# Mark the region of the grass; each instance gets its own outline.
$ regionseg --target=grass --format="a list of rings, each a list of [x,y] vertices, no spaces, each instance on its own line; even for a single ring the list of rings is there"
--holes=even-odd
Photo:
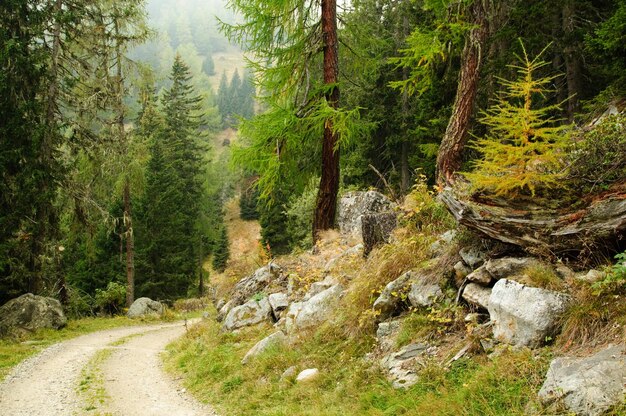
[[[108,398],[104,385],[104,381],[102,377],[101,366],[112,354],[112,349],[104,349],[95,353],[95,354],[81,372],[81,379],[79,383],[78,390],[79,395],[83,398],[84,406],[84,410],[94,415],[107,415],[96,411],[105,404]],[[121,341],[125,342],[127,340],[123,338]]]
[[[273,330],[268,327],[249,328],[236,334],[223,332],[216,322],[206,322],[191,331],[186,337],[169,346],[165,365],[169,371],[183,375],[186,387],[201,400],[215,406],[222,415],[343,415],[481,415],[525,415],[528,406],[542,382],[549,362],[548,352],[535,356],[529,351],[507,351],[492,360],[484,356],[458,360],[447,371],[438,363],[433,363],[421,371],[422,379],[418,384],[406,390],[395,390],[373,363],[362,357],[373,348],[372,337],[350,338],[336,326],[327,325],[304,337],[293,345],[277,346],[265,352],[246,365],[241,365],[240,360],[255,343]],[[307,368],[319,368],[322,377],[305,384],[295,383],[293,379],[281,380],[282,373],[291,366],[296,366],[298,372]]]

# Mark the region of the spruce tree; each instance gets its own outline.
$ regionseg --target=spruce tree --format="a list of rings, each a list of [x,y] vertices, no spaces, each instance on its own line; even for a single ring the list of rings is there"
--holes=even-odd
[[[230,256],[229,244],[229,240],[227,230],[225,226],[222,226],[219,238],[215,243],[215,247],[213,251],[213,255],[212,262],[213,269],[220,273],[224,271]]]

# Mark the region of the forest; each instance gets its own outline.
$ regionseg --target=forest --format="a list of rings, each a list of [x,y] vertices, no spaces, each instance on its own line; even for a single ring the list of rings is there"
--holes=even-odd
[[[565,206],[623,184],[625,170],[624,97],[626,86],[626,3],[622,0],[495,1],[487,0],[356,0],[343,2],[291,0],[217,1],[5,0],[0,7],[0,165],[0,303],[27,292],[57,297],[73,315],[117,312],[142,295],[170,303],[179,298],[202,295],[213,271],[223,271],[228,261],[229,236],[224,221],[224,204],[239,194],[242,216],[260,221],[263,248],[268,257],[311,248],[322,231],[334,227],[337,196],[349,190],[377,188],[399,200],[422,178],[439,189],[461,184],[483,199]],[[236,144],[219,136],[228,129],[235,132]],[[586,128],[608,112],[599,129]]]

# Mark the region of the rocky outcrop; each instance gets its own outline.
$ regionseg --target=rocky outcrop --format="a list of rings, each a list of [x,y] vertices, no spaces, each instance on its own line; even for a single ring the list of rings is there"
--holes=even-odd
[[[377,213],[371,213],[363,214],[361,218],[361,232],[364,248],[363,253],[366,257],[371,252],[373,248],[381,244],[389,243],[391,235],[397,224],[397,213],[390,211],[389,212]]]
[[[268,296],[268,300],[275,318],[279,318],[283,311],[286,310],[289,305],[288,297],[286,293],[273,293]]]
[[[475,269],[481,266],[485,262],[487,255],[485,252],[474,246],[465,247],[460,250],[459,253],[464,263],[472,269]]]
[[[362,216],[366,214],[373,214],[393,211],[392,210],[395,204],[382,194],[376,191],[368,191],[366,192],[357,191],[347,193],[339,200],[337,208],[337,224],[340,230],[343,234],[352,235],[362,239]]]
[[[534,348],[543,345],[548,337],[554,336],[558,330],[557,322],[560,315],[565,311],[569,298],[561,293],[527,286],[508,279],[502,279],[496,283],[489,298],[488,310],[493,324],[494,337],[498,340],[509,344]]]
[[[67,320],[59,301],[52,298],[39,296],[28,293],[7,302],[0,309],[0,336],[3,336],[13,329],[33,331],[42,328],[48,328],[59,329],[67,325]]]
[[[286,335],[282,331],[278,331],[274,333],[261,340],[250,349],[242,359],[241,363],[245,365],[252,359],[270,348],[288,341]]]
[[[401,327],[402,322],[401,318],[397,320],[389,321],[379,323],[376,333],[376,338],[378,344],[382,350],[390,350],[395,343],[395,339]]]
[[[310,286],[303,299],[304,301],[308,300],[312,297],[338,284],[337,280],[332,276],[328,275],[321,281],[313,282]]]
[[[358,244],[346,250],[339,255],[329,260],[326,264],[324,268],[324,273],[331,273],[339,262],[339,260],[344,259],[350,257],[362,256],[364,248],[363,244]]]
[[[235,304],[240,305],[246,302],[253,296],[263,291],[271,284],[281,284],[286,282],[286,278],[281,267],[273,263],[269,263],[269,264],[256,270],[255,272],[239,281],[234,288],[232,299],[237,303]]]
[[[158,302],[146,297],[142,297],[135,300],[127,312],[127,316],[130,318],[137,318],[147,316],[160,316],[163,314],[165,309],[162,303]]]
[[[613,406],[624,402],[626,391],[626,346],[611,346],[589,357],[581,358],[561,357],[552,361],[544,383],[539,393],[540,399],[547,403],[557,402],[563,404],[569,411],[581,416],[599,416]]]
[[[300,302],[295,302],[290,305],[286,315],[285,324],[286,331],[290,334],[300,330],[315,327],[332,318],[343,291],[342,285],[337,284],[317,294],[306,301]]]
[[[230,331],[247,326],[255,325],[265,321],[271,321],[271,307],[267,298],[264,298],[259,301],[252,300],[242,305],[233,308],[226,316],[224,320],[223,326],[225,329]]]

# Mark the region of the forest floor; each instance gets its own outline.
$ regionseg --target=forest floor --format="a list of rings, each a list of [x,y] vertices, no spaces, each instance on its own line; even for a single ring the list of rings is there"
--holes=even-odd
[[[105,330],[96,332],[56,344],[17,365],[0,385],[0,415],[72,415],[76,414],[101,415],[214,415],[213,409],[191,398],[181,386],[162,371],[160,356],[166,345],[186,333],[188,323],[180,321],[173,323],[162,323]]]

